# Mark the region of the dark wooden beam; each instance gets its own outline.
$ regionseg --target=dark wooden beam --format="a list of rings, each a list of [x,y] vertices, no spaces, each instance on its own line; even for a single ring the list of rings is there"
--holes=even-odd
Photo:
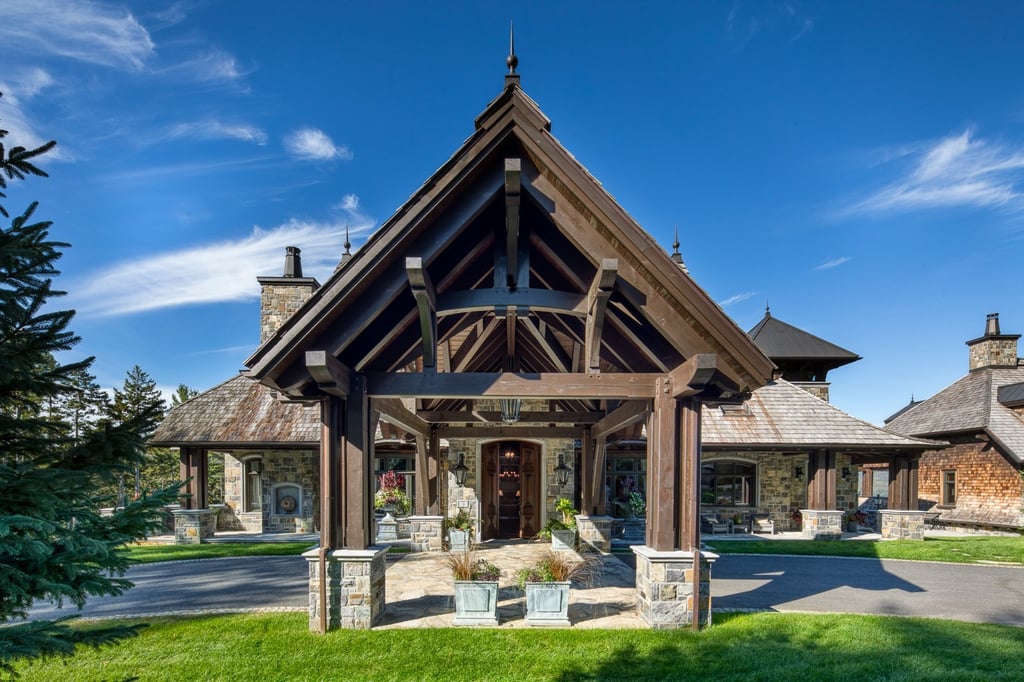
[[[618,260],[611,258],[603,258],[589,289],[587,296],[587,310],[585,341],[585,356],[588,368],[592,371],[600,371],[600,351],[607,304],[616,280],[618,268]]]
[[[697,552],[700,548],[700,489],[701,467],[701,402],[693,397],[679,401],[677,417],[677,446],[679,450],[678,469],[678,486],[680,493],[680,506],[677,511],[676,526],[678,530],[677,549]],[[696,609],[697,600],[693,601]]]
[[[382,420],[399,427],[408,433],[428,439],[432,430],[430,424],[405,407],[398,398],[378,398],[373,400],[373,407],[380,412]]]
[[[734,396],[739,388],[733,380],[720,369],[717,354],[696,354],[670,372],[669,376],[672,381],[673,398],[681,398],[695,396],[707,399],[721,398],[726,399]]]
[[[365,549],[372,543],[373,477],[371,454],[373,436],[370,427],[370,412],[365,385],[365,378],[356,374],[351,382],[349,395],[343,402],[340,416],[344,435],[341,450],[341,504],[343,511],[343,530],[342,547],[346,549]]]
[[[606,438],[610,435],[620,430],[647,418],[652,410],[652,406],[649,400],[632,400],[626,402],[611,412],[607,414],[591,428],[592,433],[595,438]]]
[[[442,426],[437,428],[438,435],[443,438],[496,438],[507,439],[530,438],[559,438],[574,439],[582,437],[583,427],[533,426],[508,426],[497,424],[467,427],[451,426]]]
[[[523,328],[536,342],[542,351],[552,364],[555,370],[563,373],[573,371],[571,364],[571,358],[567,357],[562,347],[556,340],[549,338],[547,334],[535,324],[533,320],[528,318],[524,318],[519,321]]]
[[[500,325],[500,320],[492,319],[485,323],[483,320],[479,321],[475,328],[452,359],[451,372],[462,372],[468,365],[470,360],[474,358],[488,339]]]
[[[583,317],[586,313],[586,297],[582,294],[537,288],[521,287],[517,289],[495,288],[475,289],[447,292],[438,296],[437,305],[438,315],[443,316],[472,311],[486,311],[498,308],[506,308],[527,311],[546,311]]]
[[[437,320],[436,295],[433,284],[425,268],[422,258],[414,257],[406,257],[406,268],[413,295],[416,300],[423,347],[423,367],[436,369],[437,359]]]
[[[669,377],[661,377],[657,382],[657,392],[647,428],[647,514],[646,545],[657,551],[674,551],[679,549],[676,540],[677,534],[678,486],[677,402],[671,394],[672,386]]]
[[[604,416],[604,412],[590,411],[577,412],[561,411],[525,411],[520,413],[520,423],[593,424]],[[501,413],[496,411],[463,410],[465,411],[418,411],[416,415],[428,423],[496,423],[501,421]]]
[[[505,328],[506,344],[505,359],[503,369],[507,372],[516,372],[520,371],[520,359],[517,347],[517,325],[518,315],[515,309],[509,309],[505,317]]]
[[[615,399],[622,400],[652,398],[655,394],[655,380],[664,376],[660,374],[620,374],[614,373],[590,374],[524,373],[380,373],[366,373],[368,395],[375,397],[425,397],[473,399],[483,397],[505,397],[567,399]]]
[[[505,159],[505,179],[504,183],[506,216],[506,240],[507,274],[507,286],[514,291],[518,286],[518,252],[520,209],[521,177],[521,160],[517,158]]]
[[[343,398],[347,396],[352,375],[351,371],[347,367],[326,351],[322,350],[306,351],[305,362],[307,370],[321,392]]]

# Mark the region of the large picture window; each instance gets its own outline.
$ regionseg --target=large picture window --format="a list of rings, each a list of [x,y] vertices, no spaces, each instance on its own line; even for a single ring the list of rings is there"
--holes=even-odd
[[[701,503],[706,505],[723,506],[751,506],[755,504],[755,481],[756,465],[747,462],[727,460],[703,462],[701,473]]]
[[[609,455],[606,464],[606,478],[607,510],[610,515],[623,518],[642,517],[646,512],[646,457],[639,455],[621,456]]]
[[[401,482],[402,490],[407,498],[410,506],[415,505],[415,453],[395,452],[378,452],[375,461],[375,472],[378,490],[382,475],[393,472]]]

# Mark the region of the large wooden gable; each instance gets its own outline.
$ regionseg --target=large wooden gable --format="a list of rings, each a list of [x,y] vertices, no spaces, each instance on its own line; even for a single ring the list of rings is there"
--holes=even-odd
[[[560,396],[581,391],[562,389],[552,375],[579,375],[594,399],[652,397],[654,375],[664,375],[696,355],[712,353],[726,393],[749,391],[767,381],[773,364],[550,133],[551,123],[520,87],[518,75],[507,75],[505,88],[477,119],[472,136],[290,320],[247,361],[249,375],[293,398],[315,398],[332,384],[355,373],[367,375],[370,393],[380,396],[434,396],[420,407],[427,416],[445,415],[468,407],[467,400],[484,395],[550,398],[553,410],[582,414],[598,405]],[[458,384],[441,380],[445,373],[472,377]],[[323,366],[312,367],[306,355],[319,351]],[[501,383],[487,378],[504,372]],[[515,382],[510,373],[532,379]]]

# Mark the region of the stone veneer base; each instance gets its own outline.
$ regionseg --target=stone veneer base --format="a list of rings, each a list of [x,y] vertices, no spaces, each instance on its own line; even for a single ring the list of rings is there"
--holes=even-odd
[[[924,520],[927,512],[914,510],[879,510],[880,522],[880,532],[884,540],[924,540]]]
[[[700,557],[698,586],[694,590],[694,551],[658,551],[645,545],[631,547],[637,558],[636,575],[636,593],[638,616],[653,629],[676,629],[692,626],[695,598],[699,608],[699,625],[704,626],[711,624],[711,565],[718,558],[718,554],[701,552]]]
[[[326,576],[327,630],[344,629],[369,629],[378,623],[383,616],[385,607],[385,558],[389,547],[372,546],[364,550],[353,550],[341,549],[328,551],[325,560]],[[321,608],[320,551],[318,547],[303,554],[309,565],[309,628],[311,632],[324,632],[321,621]]]
[[[217,515],[211,509],[177,509],[172,511],[174,519],[175,544],[200,544],[205,540],[214,536],[215,532]]]
[[[580,545],[587,545],[600,553],[609,553],[611,549],[612,529],[612,517],[603,515],[595,515],[577,514],[576,519]]]
[[[842,536],[844,513],[839,510],[820,510],[800,509],[802,520],[802,536],[807,539],[818,540],[840,540]]]

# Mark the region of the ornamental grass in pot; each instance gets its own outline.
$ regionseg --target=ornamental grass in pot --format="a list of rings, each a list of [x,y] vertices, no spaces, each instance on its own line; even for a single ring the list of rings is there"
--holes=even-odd
[[[596,564],[593,558],[576,558],[566,552],[561,552],[549,549],[536,564],[519,570],[517,574],[518,585],[526,593],[526,621],[527,625],[552,626],[567,626],[571,624],[568,615],[568,607],[570,587],[574,581],[580,584],[589,584],[594,576]]]
[[[498,582],[501,572],[499,568],[485,559],[479,557],[469,548],[446,555],[446,562],[452,573],[454,579],[455,599],[455,615],[452,625],[498,625],[497,609],[498,593]]]

